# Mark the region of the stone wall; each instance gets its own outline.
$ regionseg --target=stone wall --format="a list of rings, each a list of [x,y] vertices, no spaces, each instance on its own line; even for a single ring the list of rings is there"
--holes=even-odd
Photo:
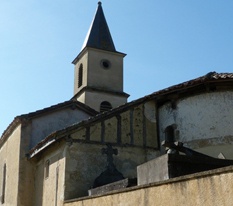
[[[66,187],[65,192],[65,199],[70,199],[89,195],[88,194],[88,190],[92,188],[94,181],[102,172],[106,170],[107,162],[107,157],[101,153],[101,148],[106,148],[105,144],[96,144],[80,142],[80,143],[74,141],[67,151],[66,167],[65,182]],[[134,178],[138,175],[136,173],[138,165],[148,161],[148,159],[154,157],[158,155],[154,150],[130,146],[117,146],[113,146],[114,149],[118,149],[118,155],[114,155],[114,163],[118,171],[122,173],[125,178]]]
[[[86,124],[83,126],[71,132],[69,136],[70,146],[67,154],[66,169],[66,178],[65,183],[66,187],[65,194],[65,199],[75,198],[87,195],[88,190],[92,187],[94,181],[106,168],[107,163],[106,156],[101,154],[101,149],[106,147],[106,143],[111,143],[113,147],[118,149],[118,155],[114,157],[115,164],[118,170],[127,178],[136,178],[136,166],[161,155],[158,148],[157,131],[155,102],[153,101],[132,107],[129,110],[120,112],[108,118]]]
[[[125,206],[139,205],[148,206],[156,205],[165,206],[175,206],[180,205],[199,206],[228,205],[232,205],[233,199],[233,167],[231,166],[229,167],[195,174],[172,179],[162,182],[120,190],[101,196],[96,196],[90,197],[74,200],[66,201],[64,205],[67,206],[91,206],[96,205],[107,206],[111,205],[118,206],[124,205]]]

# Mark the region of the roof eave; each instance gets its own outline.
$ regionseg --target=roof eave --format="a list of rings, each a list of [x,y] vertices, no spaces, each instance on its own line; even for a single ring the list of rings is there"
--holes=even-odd
[[[125,57],[127,54],[121,52],[115,51],[113,51],[115,52],[106,50],[90,47],[86,47],[82,49],[82,50],[75,58],[71,63],[75,65],[82,57],[88,50],[93,50],[105,52],[119,55],[123,57]]]
[[[113,116],[120,111],[123,111],[130,107],[140,104],[147,101],[154,100],[161,100],[164,96],[174,94],[174,93],[197,87],[200,85],[211,83],[217,83],[225,81],[226,82],[228,81],[233,82],[233,73],[229,73],[228,77],[221,78],[221,74],[216,74],[220,76],[215,77],[217,78],[213,77],[203,76],[183,83],[175,85],[159,91],[130,102],[111,110],[103,113],[99,113],[99,114],[93,117],[78,123],[78,124],[73,125],[66,128],[62,130],[57,131],[53,134],[48,136],[47,139],[53,138],[55,134],[56,135],[61,136],[61,133],[63,137],[67,135],[70,131],[75,130],[76,130],[80,127],[82,127],[95,122],[104,117],[104,118],[108,118],[112,116]],[[29,152],[33,153],[33,149]]]

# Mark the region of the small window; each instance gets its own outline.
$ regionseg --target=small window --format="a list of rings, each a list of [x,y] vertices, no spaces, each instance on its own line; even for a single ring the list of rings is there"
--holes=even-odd
[[[49,172],[50,162],[48,159],[45,163],[45,179],[49,177]]]
[[[78,75],[78,88],[82,86],[83,82],[83,66],[81,63],[79,68]]]
[[[174,142],[175,140],[175,136],[174,129],[173,125],[169,125],[171,126],[166,127],[165,132],[165,140],[169,142]]]
[[[100,105],[100,112],[104,112],[109,110],[112,109],[112,105],[108,102],[107,101],[103,101]]]
[[[4,164],[3,169],[2,184],[1,198],[1,202],[2,204],[5,203],[5,194],[6,180],[6,164]]]

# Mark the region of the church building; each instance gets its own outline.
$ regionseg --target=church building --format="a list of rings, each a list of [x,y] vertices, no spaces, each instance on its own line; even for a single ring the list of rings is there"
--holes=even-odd
[[[73,60],[74,68],[74,96],[69,100],[31,113],[16,116],[3,133],[0,140],[0,205],[13,206],[43,206],[120,205],[136,205],[132,201],[139,201],[138,205],[152,205],[149,197],[154,197],[143,192],[152,186],[158,189],[160,185],[150,185],[156,182],[169,180],[160,177],[155,181],[147,177],[152,172],[153,164],[157,165],[154,171],[161,170],[164,166],[161,159],[165,155],[170,158],[180,152],[184,155],[197,157],[201,154],[209,160],[213,161],[213,169],[231,165],[233,157],[233,73],[221,73],[211,72],[203,76],[164,89],[145,96],[131,102],[127,102],[128,94],[124,92],[123,83],[123,63],[125,54],[116,50],[103,10],[101,2],[99,2],[94,18],[80,52]],[[125,190],[115,193],[113,189],[107,195],[94,194],[95,189],[117,182],[127,181]],[[233,179],[233,168],[217,173],[229,175],[220,178]],[[165,200],[155,205],[167,205]],[[187,172],[177,176],[192,174],[194,172]],[[145,200],[146,195],[148,195],[147,203],[140,203]],[[140,168],[150,167],[147,172]],[[131,198],[126,194],[133,194],[135,198]],[[195,179],[192,175],[187,181]],[[200,171],[207,171],[200,166]],[[231,191],[230,187],[223,191]],[[223,162],[218,162],[219,157]],[[159,160],[155,164],[153,160]],[[167,186],[170,182],[165,182]],[[141,191],[144,196],[140,195]]]

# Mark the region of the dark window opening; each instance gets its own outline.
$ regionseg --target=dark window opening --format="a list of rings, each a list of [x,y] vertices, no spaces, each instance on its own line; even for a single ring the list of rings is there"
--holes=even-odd
[[[169,142],[175,142],[175,131],[173,126],[171,125],[169,126],[165,129],[165,140]]]
[[[45,179],[49,177],[49,172],[50,162],[48,159],[45,163]]]
[[[79,68],[78,75],[78,88],[82,86],[83,82],[83,66],[81,63]]]
[[[112,109],[112,105],[108,102],[107,101],[103,101],[100,105],[100,112],[108,111],[108,110]]]
[[[103,65],[105,68],[109,68],[109,62],[107,61],[103,61]]]
[[[1,198],[1,202],[2,204],[5,203],[5,194],[6,180],[6,164],[4,164],[3,169],[2,184]]]
[[[100,63],[102,67],[102,68],[107,69],[109,69],[111,66],[111,64],[109,60],[103,59],[103,61],[102,59]]]

